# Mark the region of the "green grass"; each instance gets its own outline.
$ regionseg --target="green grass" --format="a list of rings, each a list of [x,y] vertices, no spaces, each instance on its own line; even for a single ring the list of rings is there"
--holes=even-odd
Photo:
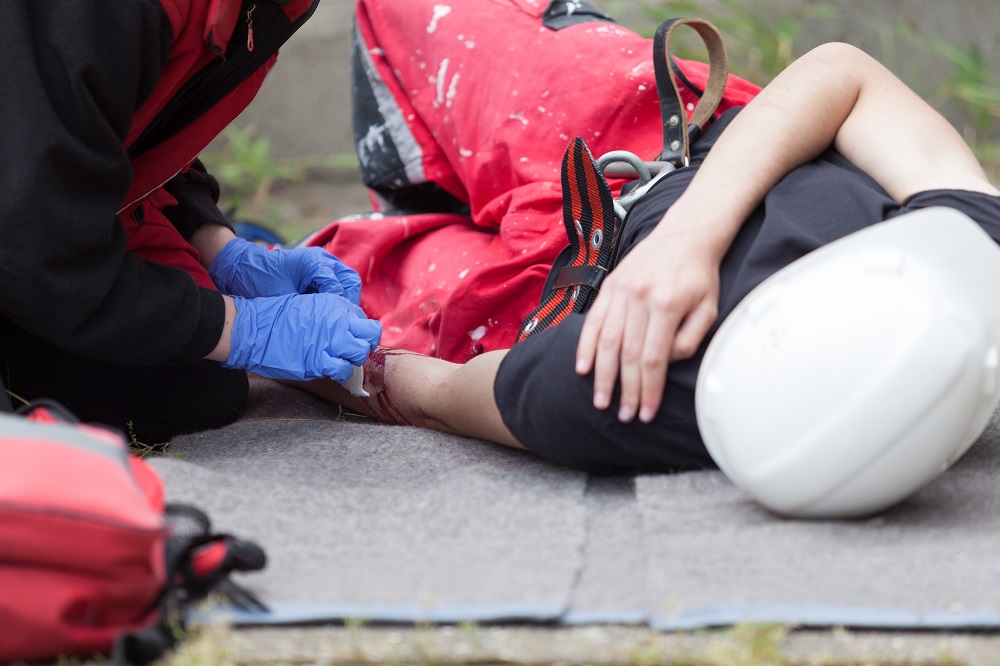
[[[916,27],[911,20],[902,18],[888,19],[880,16],[873,0],[863,0],[848,7],[830,2],[782,3],[783,11],[778,12],[776,2],[747,3],[742,0],[673,0],[668,3],[642,3],[644,23],[630,27],[649,36],[664,19],[679,16],[699,16],[714,22],[724,36],[732,73],[764,86],[796,58],[818,44],[817,34],[847,32],[858,36],[870,52],[919,94],[944,113],[963,136],[995,182],[1000,171],[1000,77],[984,56],[982,47],[977,43],[955,44]],[[705,57],[700,41],[690,37],[679,41],[673,52],[679,57],[701,59]],[[940,76],[927,77],[926,72],[941,72]]]
[[[174,453],[169,451],[169,443],[155,443],[151,444],[141,441],[134,431],[133,423],[130,419],[126,424],[126,436],[130,452],[140,458],[145,459],[152,457],[170,457],[181,460],[184,459],[184,452],[179,452]]]
[[[274,158],[269,137],[259,134],[254,126],[240,127],[232,124],[223,131],[220,149],[201,154],[201,158],[209,172],[218,179],[223,191],[220,207],[234,220],[253,222],[272,230],[287,239],[295,239],[310,231],[285,218],[280,206],[276,205],[272,194],[277,186],[306,182],[312,169],[356,174],[359,168],[355,154],[312,155],[286,159]]]

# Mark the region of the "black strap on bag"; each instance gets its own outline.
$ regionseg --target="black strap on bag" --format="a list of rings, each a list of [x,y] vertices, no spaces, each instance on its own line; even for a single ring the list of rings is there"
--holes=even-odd
[[[112,666],[141,666],[155,661],[180,641],[186,632],[186,614],[195,604],[212,594],[228,605],[245,610],[267,611],[267,607],[250,592],[231,580],[229,576],[234,572],[258,571],[266,565],[266,554],[257,544],[222,533],[213,533],[211,522],[206,514],[192,505],[168,504],[164,513],[171,531],[165,550],[167,584],[156,602],[159,612],[159,621],[148,628],[120,636],[112,652]],[[208,563],[195,563],[203,555]],[[214,553],[206,552],[213,547]]]
[[[642,162],[638,157],[628,154],[628,161],[610,154],[595,161],[582,138],[575,137],[563,158],[562,175],[563,221],[570,244],[556,258],[546,282],[540,304],[525,317],[516,336],[516,342],[558,324],[570,314],[586,312],[595,299],[601,283],[608,273],[625,214],[615,201],[604,174],[611,163],[625,161]],[[722,38],[715,26],[702,18],[669,19],[659,26],[653,44],[654,69],[663,125],[664,147],[659,159],[661,178],[668,171],[688,165],[690,147],[711,119],[722,98],[728,77],[728,65]],[[670,56],[669,46],[674,30],[683,24],[695,29],[705,43],[709,56],[710,76],[688,123],[677,80],[684,77]],[[629,195],[632,202],[655,182],[645,168],[639,190]]]

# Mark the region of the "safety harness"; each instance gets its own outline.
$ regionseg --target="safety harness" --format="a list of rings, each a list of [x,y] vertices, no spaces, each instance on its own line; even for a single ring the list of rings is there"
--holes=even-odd
[[[525,317],[517,334],[517,342],[559,323],[571,313],[585,313],[591,306],[608,271],[626,218],[633,205],[658,182],[676,169],[689,166],[690,148],[710,121],[723,96],[728,77],[728,64],[722,37],[712,22],[697,17],[667,20],[658,27],[653,42],[654,69],[663,127],[663,150],[654,161],[645,161],[627,150],[612,151],[595,160],[581,136],[572,140],[562,162],[561,183],[563,198],[563,221],[569,243],[557,258],[546,282],[540,304]],[[683,75],[670,55],[670,41],[675,29],[684,24],[698,32],[708,51],[710,73],[704,90],[688,121],[682,102],[678,81]],[[630,187],[623,187],[618,198],[614,197],[607,177],[639,179]]]

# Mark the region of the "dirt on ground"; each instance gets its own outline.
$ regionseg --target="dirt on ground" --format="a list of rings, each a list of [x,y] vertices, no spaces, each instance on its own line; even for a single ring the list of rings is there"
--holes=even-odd
[[[593,664],[704,666],[789,666],[793,665],[858,666],[901,666],[905,665],[992,666],[1000,662],[1000,636],[992,634],[929,632],[919,633],[792,630],[773,626],[744,626],[723,630],[671,633],[656,632],[644,627],[609,625],[574,627],[514,626],[369,627],[355,624],[347,626],[233,629],[224,627],[209,628],[184,646],[165,666],[193,666],[200,664],[259,666],[378,664],[404,665],[417,664],[446,666],[476,664],[571,666]]]

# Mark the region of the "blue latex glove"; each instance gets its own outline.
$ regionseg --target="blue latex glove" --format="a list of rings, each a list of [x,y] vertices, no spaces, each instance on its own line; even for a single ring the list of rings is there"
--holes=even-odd
[[[235,238],[227,243],[208,268],[209,275],[222,293],[247,298],[272,297],[290,294],[327,293],[340,295],[357,305],[360,299],[361,281],[357,273],[320,247],[269,250],[264,247],[241,238]]]
[[[368,319],[360,308],[341,296],[325,293],[248,299],[234,297],[237,313],[232,332],[230,353],[224,367],[243,369],[274,379],[308,380],[324,377],[343,382],[350,377],[355,366],[360,366],[379,342],[382,328],[378,321]]]

